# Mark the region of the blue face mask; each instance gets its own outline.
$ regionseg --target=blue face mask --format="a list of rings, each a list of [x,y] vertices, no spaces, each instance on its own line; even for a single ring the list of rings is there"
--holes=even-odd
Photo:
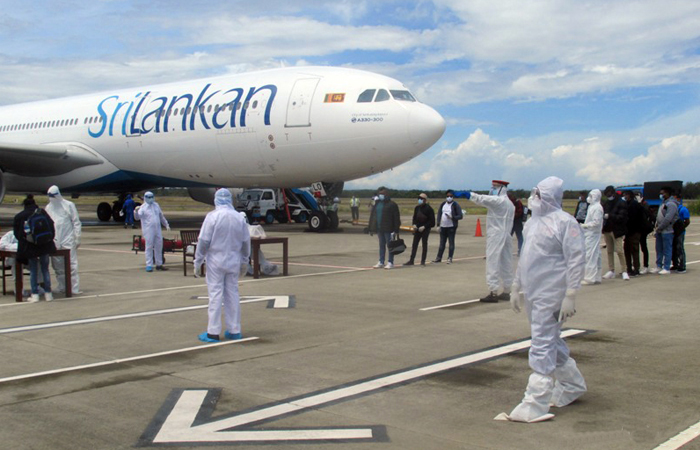
[[[379,194],[378,198],[380,201],[384,201],[385,199],[385,195],[383,194]]]
[[[661,194],[660,193],[659,197],[661,201],[664,201],[665,199],[663,195]]]
[[[424,201],[421,197],[419,200],[418,198],[418,204],[421,205],[425,202]]]
[[[493,188],[489,191],[490,195],[491,195],[495,196],[499,194],[499,188]]]

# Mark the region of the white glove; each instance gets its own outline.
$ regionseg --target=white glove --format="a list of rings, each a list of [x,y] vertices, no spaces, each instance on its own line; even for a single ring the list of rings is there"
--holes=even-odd
[[[412,228],[413,232],[417,231],[418,229],[416,225],[412,225]]]
[[[124,211],[122,210],[120,210],[119,215],[121,217],[125,216],[124,215]]]
[[[170,231],[171,229],[169,225],[166,225],[166,231]]]
[[[520,290],[520,286],[518,284],[514,283],[511,288],[510,299],[511,306],[514,312],[517,313],[521,312],[523,304],[524,299],[522,294]]]
[[[559,322],[565,322],[569,318],[574,316],[576,312],[575,308],[575,304],[576,290],[567,290],[561,308],[559,316]]]
[[[248,271],[248,263],[242,263],[240,264],[239,273],[239,278],[245,277]]]
[[[418,231],[422,233],[425,229],[425,226],[422,226],[418,228]]]
[[[607,213],[604,214],[604,218],[606,221],[609,217],[609,214]]]
[[[203,276],[203,267],[200,263],[199,265],[195,265],[195,272],[194,274],[195,278],[199,278]]]
[[[139,211],[141,207],[140,205],[136,207],[135,210],[135,211]]]

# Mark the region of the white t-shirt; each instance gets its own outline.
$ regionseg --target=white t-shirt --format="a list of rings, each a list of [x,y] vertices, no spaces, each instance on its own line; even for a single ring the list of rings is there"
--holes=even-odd
[[[440,227],[443,228],[453,227],[454,225],[452,217],[452,203],[446,201],[442,208]]]

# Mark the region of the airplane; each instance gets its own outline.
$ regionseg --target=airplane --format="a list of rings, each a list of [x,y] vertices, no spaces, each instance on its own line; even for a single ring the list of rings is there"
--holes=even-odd
[[[45,193],[51,185],[57,185],[63,193],[112,193],[121,196],[111,207],[106,201],[97,206],[97,214],[100,221],[118,220],[124,194],[159,187],[185,187],[193,199],[212,204],[216,187],[239,188],[261,187],[276,188],[302,187],[321,182],[330,195],[339,195],[344,182],[361,178],[393,168],[417,156],[432,146],[444,133],[445,121],[438,112],[417,100],[402,82],[386,76],[356,69],[333,67],[291,67],[105,92],[0,107],[0,203],[7,192],[28,193]]]

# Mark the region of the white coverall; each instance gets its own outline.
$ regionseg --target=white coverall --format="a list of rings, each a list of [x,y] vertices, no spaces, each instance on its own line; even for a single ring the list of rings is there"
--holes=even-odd
[[[471,201],[487,208],[486,269],[486,279],[490,291],[494,293],[498,292],[499,287],[503,287],[505,292],[509,292],[513,279],[513,263],[512,240],[510,232],[513,226],[515,207],[512,202],[507,196],[507,189],[504,185],[499,191],[498,195],[483,195],[471,192]]]
[[[57,186],[52,186],[48,191],[49,199],[49,203],[45,209],[53,221],[55,229],[55,236],[54,241],[57,249],[70,249],[71,290],[73,294],[80,293],[79,284],[77,249],[80,245],[81,233],[82,226],[78,214],[77,209],[74,203],[63,198]],[[51,262],[57,279],[59,292],[65,292],[65,278],[63,257],[53,256]]]
[[[579,289],[584,272],[585,260],[585,246],[582,231],[574,217],[561,209],[563,194],[563,181],[555,177],[548,177],[537,185],[540,193],[541,201],[530,199],[529,206],[532,211],[532,218],[526,222],[524,229],[524,243],[515,276],[514,289],[519,286],[525,300],[525,307],[531,327],[532,342],[529,351],[529,365],[533,369],[523,401],[510,413],[510,420],[529,422],[545,420],[554,416],[548,414],[550,403],[555,406],[564,406],[572,402],[586,391],[586,385],[573,359],[569,357],[569,350],[561,335],[560,311],[566,295],[574,296]]]
[[[586,261],[584,281],[591,284],[602,282],[602,257],[600,244],[602,233],[604,211],[600,202],[601,198],[601,190],[595,189],[589,193],[587,200],[589,204],[585,221],[582,225],[584,232],[585,241]]]
[[[153,267],[154,263],[154,254],[155,256],[155,266],[163,266],[163,242],[161,226],[169,230],[169,224],[164,216],[158,203],[154,201],[151,203],[146,203],[134,211],[134,216],[135,220],[140,220],[141,224],[142,233],[145,243],[146,267]],[[148,191],[145,195],[151,194]]]
[[[0,239],[0,250],[12,251],[16,252],[18,249],[18,242],[14,234],[13,229],[5,234]],[[5,265],[11,267],[12,277],[14,281],[15,278],[15,258],[6,258]],[[40,269],[37,274],[37,282],[39,280],[39,276],[43,274]]]
[[[200,230],[194,264],[196,273],[200,272],[202,264],[206,262],[206,278],[209,296],[208,319],[207,334],[220,336],[222,327],[221,320],[222,303],[226,331],[232,334],[241,333],[240,312],[240,300],[238,288],[239,274],[247,269],[250,256],[250,235],[244,215],[236,211],[231,204],[231,193],[226,189],[220,189],[215,196],[216,209],[208,213]]]

